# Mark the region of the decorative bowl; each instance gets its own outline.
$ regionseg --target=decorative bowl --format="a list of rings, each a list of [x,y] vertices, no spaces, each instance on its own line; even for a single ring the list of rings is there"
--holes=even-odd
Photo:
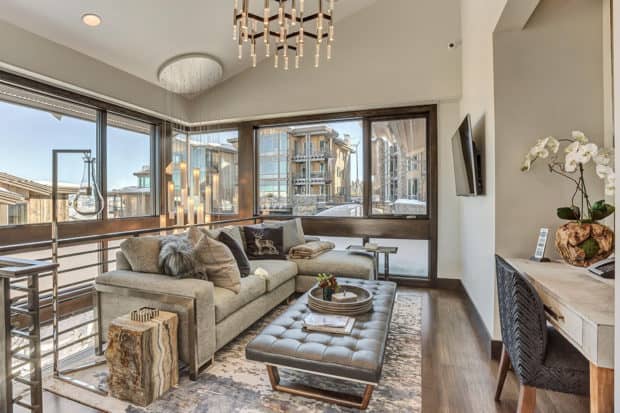
[[[351,316],[363,314],[372,310],[373,304],[373,295],[367,290],[361,287],[355,286],[346,286],[346,291],[355,293],[357,296],[357,301],[343,302],[327,301],[323,300],[322,288],[316,286],[311,289],[308,295],[308,305],[311,310],[322,313],[341,315]]]

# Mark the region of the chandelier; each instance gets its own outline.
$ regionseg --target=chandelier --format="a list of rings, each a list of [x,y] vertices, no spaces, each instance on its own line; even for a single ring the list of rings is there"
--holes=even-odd
[[[318,4],[316,12],[305,16],[304,0],[264,0],[263,16],[253,13],[250,9],[250,0],[234,0],[233,39],[238,42],[239,59],[243,58],[244,43],[248,44],[253,68],[257,63],[257,45],[263,43],[266,57],[274,56],[274,67],[278,68],[281,64],[285,71],[289,69],[289,58],[294,59],[294,66],[297,70],[304,57],[305,42],[307,38],[311,38],[315,45],[314,66],[319,67],[323,45],[326,44],[325,50],[327,60],[331,59],[334,34],[333,14],[334,10],[334,0],[315,0]],[[277,5],[277,13],[271,14],[271,1],[275,1]],[[324,2],[329,6],[324,10]]]

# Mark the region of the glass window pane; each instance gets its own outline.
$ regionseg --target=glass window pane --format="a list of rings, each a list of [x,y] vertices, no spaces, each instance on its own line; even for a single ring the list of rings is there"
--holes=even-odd
[[[357,120],[276,127],[268,127],[259,129],[256,136],[258,143],[258,209],[261,214],[281,215],[354,216],[362,216],[363,168],[362,122]]]
[[[190,196],[193,200],[195,206],[202,205],[206,214],[238,214],[238,130],[227,131],[191,134],[189,138],[189,148],[190,164],[189,168],[190,190]]]
[[[0,144],[3,149],[0,153],[0,226],[8,225],[44,223],[51,221],[52,149],[91,149],[92,156],[96,158],[96,110],[84,107],[17,88],[0,84]],[[94,218],[79,215],[69,205],[77,192],[82,177],[83,167],[82,157],[78,154],[60,155],[59,162],[59,192],[58,213],[59,221],[67,221]]]
[[[153,209],[151,179],[151,167],[150,163],[152,126],[153,125],[112,114],[108,114],[107,137],[107,180],[108,192],[107,196],[108,212],[108,218],[136,217],[153,215]]]
[[[427,127],[426,118],[408,119],[373,122],[371,126],[371,143],[372,205],[372,215],[427,215],[427,140]]]
[[[427,240],[386,239],[382,238],[372,238],[368,240],[381,246],[398,247],[398,253],[389,255],[389,272],[390,276],[402,276],[428,278],[428,255],[429,241]],[[380,275],[385,274],[385,263],[384,254],[380,254],[378,267]]]

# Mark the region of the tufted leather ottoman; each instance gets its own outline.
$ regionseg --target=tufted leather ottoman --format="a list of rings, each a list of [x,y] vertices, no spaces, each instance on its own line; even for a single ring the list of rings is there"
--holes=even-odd
[[[248,359],[266,363],[272,387],[277,390],[363,409],[367,407],[374,388],[380,381],[385,349],[396,291],[396,284],[392,282],[338,278],[339,284],[362,286],[373,293],[373,311],[357,317],[352,333],[348,335],[342,335],[303,331],[303,320],[310,311],[307,305],[307,292],[283,314],[267,326],[246,348],[246,355]],[[280,386],[277,367],[288,368],[365,383],[367,388],[362,397],[357,397],[324,392],[306,387]]]

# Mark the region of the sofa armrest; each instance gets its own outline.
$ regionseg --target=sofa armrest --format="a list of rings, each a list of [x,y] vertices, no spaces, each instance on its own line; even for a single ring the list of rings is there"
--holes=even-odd
[[[194,279],[177,279],[162,274],[144,273],[122,270],[108,272],[97,277],[95,281],[95,287],[100,295],[102,330],[105,338],[108,323],[114,318],[143,306],[150,306],[177,313],[179,317],[179,338],[180,346],[179,350],[181,359],[194,367],[192,371],[196,372],[198,367],[206,362],[213,356],[216,347],[214,288],[213,283],[204,280]]]
[[[126,270],[117,270],[107,272],[96,278],[96,285],[105,285],[124,288],[165,295],[172,295],[190,298],[203,298],[213,302],[214,292],[214,285],[209,281],[191,278],[179,279],[161,274],[135,272]]]
[[[314,236],[305,235],[304,238],[306,243],[311,242],[319,241],[321,240],[320,237]]]

